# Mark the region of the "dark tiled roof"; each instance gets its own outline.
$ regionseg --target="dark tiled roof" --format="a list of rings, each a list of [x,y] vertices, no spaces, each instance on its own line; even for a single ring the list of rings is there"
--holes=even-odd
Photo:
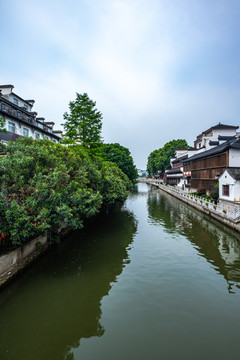
[[[24,137],[22,136],[11,132],[3,133],[5,132],[0,132],[0,140],[9,141],[16,141],[18,139]]]
[[[228,125],[223,124],[219,123],[218,125],[211,127],[211,129],[236,129],[240,128],[238,126]]]
[[[209,145],[211,146],[215,146],[219,145],[219,141],[209,141]]]
[[[181,173],[182,174],[181,168],[179,167],[175,168],[173,168],[167,171],[166,174],[166,175],[171,174],[177,174]]]
[[[204,158],[215,155],[219,153],[221,153],[229,149],[230,148],[240,149],[240,138],[236,137],[233,138],[235,139],[228,141],[227,141],[222,144],[218,146],[216,146],[212,149],[205,151],[201,152],[200,154],[196,154],[183,161],[184,163],[199,159]]]
[[[228,168],[226,169],[231,176],[236,180],[240,180],[240,167],[236,168]]]
[[[235,130],[239,128],[239,126],[227,125],[219,123],[219,124],[216,125],[204,131],[199,135],[197,136],[197,140],[194,141],[194,143],[204,135],[208,133],[214,129],[226,129],[230,130],[231,129]]]
[[[188,157],[187,153],[186,155],[180,157],[175,159],[175,160],[172,161],[172,164],[179,163],[177,162],[182,162],[182,160],[184,160],[188,158]]]
[[[231,140],[235,139],[235,136],[223,136],[219,135],[218,138],[219,141],[224,141]]]

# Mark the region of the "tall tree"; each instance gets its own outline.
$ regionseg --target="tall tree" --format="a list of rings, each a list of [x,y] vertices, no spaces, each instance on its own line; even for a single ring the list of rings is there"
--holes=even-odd
[[[101,135],[102,123],[102,114],[95,108],[96,102],[92,101],[88,96],[87,93],[80,94],[76,92],[76,100],[69,103],[70,114],[64,113],[64,118],[65,122],[63,125],[65,133],[65,137],[63,142],[68,143],[77,143],[81,144],[83,148],[90,149],[90,150],[95,149],[102,143]]]
[[[101,148],[102,156],[105,160],[110,161],[116,163],[119,168],[125,173],[132,182],[134,182],[137,177],[137,170],[135,165],[134,164],[133,159],[128,148],[124,147],[117,143],[112,143],[110,144],[103,144]]]
[[[189,148],[189,146],[186,141],[185,139],[176,139],[178,140],[173,140],[166,143],[163,147],[153,151],[149,156],[148,159],[147,167],[148,173],[153,174],[157,174],[159,170],[160,171],[163,172],[171,167],[170,164],[170,158],[174,156],[174,153],[177,148]]]

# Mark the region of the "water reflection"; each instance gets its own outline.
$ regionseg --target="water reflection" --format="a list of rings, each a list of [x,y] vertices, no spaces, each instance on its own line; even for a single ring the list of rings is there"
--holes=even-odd
[[[54,249],[16,283],[15,283],[0,295],[0,321],[1,325],[0,336],[0,359],[22,359],[26,360],[43,359],[72,359],[72,349],[78,347],[82,338],[87,338],[95,336],[99,337],[104,334],[104,329],[101,324],[101,299],[107,295],[128,262],[128,251],[137,229],[137,224],[133,214],[125,209],[118,209],[110,214],[102,216],[92,222],[85,231],[72,234],[67,242],[61,246]]]
[[[179,234],[185,236],[194,246],[197,250],[200,256],[204,257],[208,262],[212,264],[214,268],[219,274],[223,275],[227,283],[228,293],[235,293],[236,289],[240,289],[240,253],[239,234],[232,230],[224,226],[213,219],[191,207],[162,191],[151,188],[148,199],[148,212],[149,216],[148,220],[151,225],[155,226],[163,225],[166,232],[171,233],[173,238]]]

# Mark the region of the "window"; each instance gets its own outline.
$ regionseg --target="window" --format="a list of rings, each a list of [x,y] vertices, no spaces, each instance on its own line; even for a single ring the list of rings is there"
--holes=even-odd
[[[23,127],[23,136],[28,136],[29,132],[29,130],[27,128]]]
[[[35,136],[36,139],[40,139],[40,134],[38,133],[36,133]]]
[[[28,107],[25,103],[24,105],[24,109],[27,111],[28,111]]]
[[[11,132],[15,133],[15,124],[12,122],[8,121],[8,131]]]
[[[229,196],[229,185],[224,185],[223,184],[222,189],[223,196]]]
[[[13,100],[14,104],[18,105],[18,99],[17,98],[13,98]]]

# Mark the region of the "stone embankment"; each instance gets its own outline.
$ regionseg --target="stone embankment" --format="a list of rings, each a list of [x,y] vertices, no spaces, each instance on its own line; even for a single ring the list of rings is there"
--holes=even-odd
[[[18,274],[37,259],[41,255],[53,244],[50,240],[52,240],[46,235],[42,235],[30,241],[24,245],[16,249],[4,254],[0,255],[0,288],[4,286]],[[54,231],[55,234],[59,234],[60,237],[64,237],[71,230],[66,223],[62,223],[60,226],[55,228]]]
[[[0,287],[8,283],[10,279],[14,278],[17,274],[38,257],[47,249],[50,244],[47,240],[47,236],[40,236],[35,239],[29,242],[25,245],[14,250],[8,253],[4,254],[0,256]]]
[[[140,181],[156,186],[162,190],[175,197],[206,214],[221,222],[230,227],[240,232],[240,205],[238,204],[235,205],[229,202],[229,204],[226,202],[221,202],[217,205],[212,202],[190,193],[188,193],[178,188],[173,186],[165,185],[158,180],[150,179],[143,179]]]

